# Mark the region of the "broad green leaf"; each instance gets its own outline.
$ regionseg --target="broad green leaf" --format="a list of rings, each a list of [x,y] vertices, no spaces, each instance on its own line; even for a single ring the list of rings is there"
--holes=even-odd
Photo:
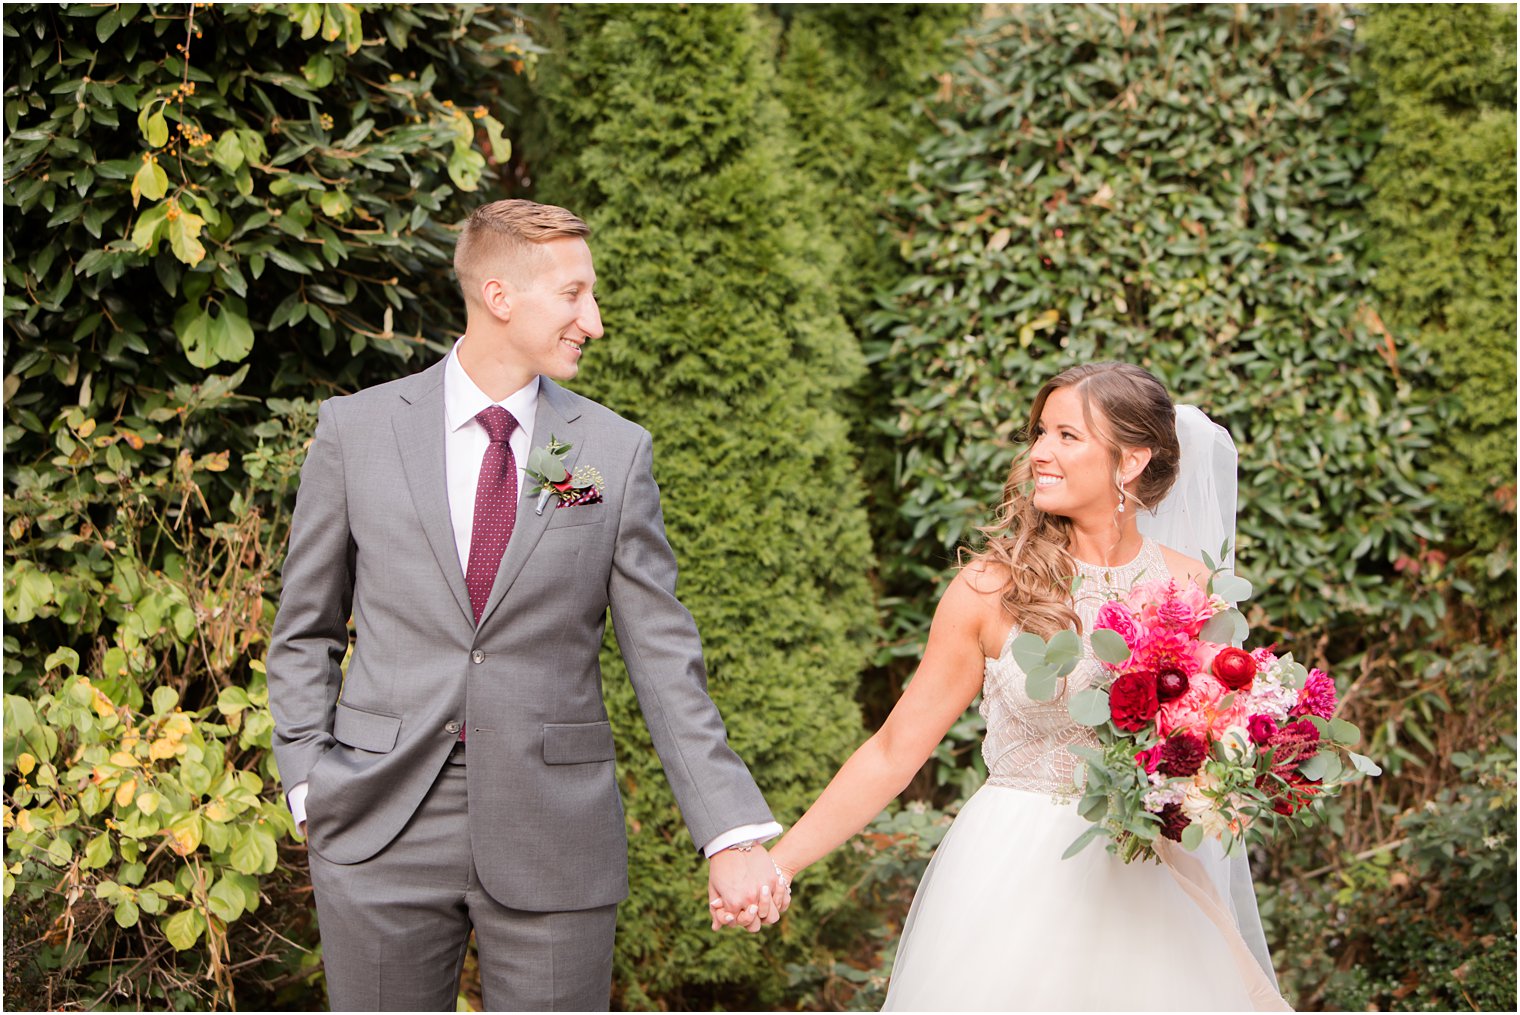
[[[1230,609],[1222,612],[1209,619],[1202,628],[1199,636],[1201,640],[1223,645],[1233,644],[1243,641],[1247,632],[1243,629],[1246,623],[1243,616],[1238,610]]]
[[[83,866],[93,869],[103,867],[112,859],[113,853],[108,833],[100,833],[91,839],[85,850]]]
[[[254,342],[254,332],[244,312],[247,306],[240,300],[229,298],[222,306],[219,313],[211,320],[210,337],[212,351],[216,358],[225,362],[241,362],[252,350]]]
[[[1226,573],[1222,573],[1214,577],[1213,584],[1213,592],[1228,602],[1237,603],[1247,600],[1251,597],[1253,589],[1249,581],[1237,575]]]
[[[1095,823],[1101,821],[1108,811],[1109,801],[1106,794],[1089,794],[1083,798],[1079,805],[1078,810],[1079,815],[1085,819]]]
[[[224,688],[218,696],[217,708],[222,715],[230,715],[252,707],[252,703],[244,689],[235,686]]]
[[[1043,638],[1031,632],[1023,632],[1015,637],[1011,645],[1011,650],[1014,660],[1026,674],[1044,665],[1047,646]]]
[[[1382,775],[1382,769],[1370,758],[1355,752],[1346,752],[1356,771],[1371,777],[1376,777]]]
[[[151,698],[154,716],[163,716],[172,711],[179,702],[179,694],[175,689],[165,686],[160,686],[153,691]]]
[[[1080,637],[1073,631],[1067,630],[1059,632],[1051,638],[1045,652],[1046,663],[1059,668],[1074,664],[1082,658],[1082,643]]]
[[[1356,746],[1360,743],[1361,735],[1359,728],[1355,724],[1342,719],[1336,718],[1330,720],[1328,730],[1330,738],[1334,741],[1349,747]]]
[[[173,252],[179,260],[193,267],[205,257],[205,247],[201,244],[199,237],[205,221],[202,217],[180,207],[178,214],[169,219],[167,230]]]
[[[235,172],[242,166],[245,160],[245,154],[242,142],[236,131],[230,129],[223,132],[221,136],[211,150],[213,159],[227,172]]]
[[[152,251],[156,249],[157,242],[162,238],[167,222],[168,207],[166,203],[158,203],[149,208],[140,215],[132,233],[131,242],[137,250]]]
[[[157,148],[165,145],[168,140],[169,130],[166,119],[162,111],[151,113],[146,122],[146,137],[150,146]]]
[[[184,951],[194,946],[206,928],[205,918],[197,909],[185,909],[161,921],[161,926],[168,941],[177,951]]]
[[[1181,846],[1190,851],[1197,850],[1202,843],[1204,836],[1203,829],[1195,822],[1184,828],[1181,834]]]
[[[1114,631],[1106,629],[1097,629],[1092,632],[1090,642],[1095,656],[1104,662],[1116,665],[1121,665],[1128,661],[1131,655],[1130,649],[1121,635]]]
[[[487,132],[493,160],[499,164],[505,162],[510,159],[512,148],[510,140],[505,138],[503,133],[504,128],[500,121],[493,116],[487,115],[480,120]]]
[[[1057,690],[1059,677],[1054,667],[1042,664],[1033,670],[1027,672],[1025,692],[1032,700],[1040,702],[1049,702],[1055,698]]]
[[[208,905],[211,911],[223,920],[230,923],[240,918],[245,909],[245,895],[240,884],[230,883],[224,875],[212,888],[207,897]]]
[[[44,663],[44,671],[49,672],[61,665],[66,667],[71,674],[77,673],[80,661],[77,651],[64,647],[56,650],[48,656]]]
[[[117,904],[114,911],[115,922],[122,928],[130,928],[137,925],[140,915],[139,907],[131,898],[122,898]]]
[[[168,180],[166,174],[159,164],[151,160],[146,160],[133,178],[130,190],[133,206],[137,206],[141,197],[157,200],[163,197],[167,192]]]
[[[1077,692],[1072,695],[1068,704],[1068,710],[1073,720],[1082,725],[1093,727],[1101,726],[1109,721],[1111,713],[1108,693],[1103,690],[1090,688]]]

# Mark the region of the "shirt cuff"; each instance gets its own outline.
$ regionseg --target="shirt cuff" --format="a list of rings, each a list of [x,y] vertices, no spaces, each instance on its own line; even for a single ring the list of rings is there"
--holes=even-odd
[[[287,795],[287,803],[298,827],[307,820],[305,803],[309,787],[308,782],[302,782],[291,789]]]
[[[768,841],[781,833],[782,829],[780,824],[773,821],[766,823],[741,826],[719,835],[706,844],[703,848],[704,855],[709,858],[729,846],[748,840]]]

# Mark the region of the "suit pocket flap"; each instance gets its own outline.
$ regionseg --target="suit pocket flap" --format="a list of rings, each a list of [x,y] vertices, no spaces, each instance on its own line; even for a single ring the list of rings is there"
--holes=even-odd
[[[397,742],[401,721],[399,717],[359,709],[339,701],[336,706],[333,734],[340,743],[362,750],[378,753],[386,753],[392,750]]]
[[[544,760],[546,764],[557,765],[610,761],[615,759],[615,747],[610,722],[602,721],[593,723],[571,724],[544,724]]]

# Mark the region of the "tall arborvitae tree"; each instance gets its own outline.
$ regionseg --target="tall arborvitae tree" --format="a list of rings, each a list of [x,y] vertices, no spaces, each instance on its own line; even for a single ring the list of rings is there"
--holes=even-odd
[[[1383,127],[1381,147],[1367,174],[1376,191],[1367,205],[1374,221],[1378,270],[1375,284],[1388,325],[1401,340],[1413,339],[1430,349],[1452,395],[1453,426],[1443,429],[1442,453],[1433,457],[1445,497],[1461,522],[1455,534],[1460,550],[1470,546],[1485,558],[1472,575],[1492,590],[1485,596],[1501,627],[1512,630],[1514,617],[1516,248],[1516,14],[1514,5],[1372,5],[1362,27],[1373,119]]]
[[[576,388],[652,430],[667,529],[681,565],[680,594],[702,629],[712,693],[727,720],[731,742],[749,764],[780,821],[791,822],[864,735],[854,693],[869,647],[871,554],[852,450],[837,403],[861,370],[861,355],[830,288],[838,261],[816,196],[790,167],[784,113],[774,100],[770,37],[752,7],[695,5],[676,7],[564,7],[551,19],[540,109],[551,151],[541,157],[535,198],[571,207],[590,222],[607,337],[593,345]],[[618,998],[628,1007],[772,1006],[783,997],[786,961],[810,963],[820,921],[844,922],[842,864],[804,879],[807,900],[762,949],[740,934],[714,939],[705,926],[704,874],[681,823],[614,652],[605,659],[606,685],[622,747],[618,764],[632,833],[633,896],[621,911],[617,958]]]

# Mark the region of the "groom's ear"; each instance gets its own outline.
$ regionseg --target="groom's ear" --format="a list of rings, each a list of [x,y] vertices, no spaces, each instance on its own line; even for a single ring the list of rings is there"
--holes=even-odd
[[[488,278],[482,284],[480,292],[481,301],[485,310],[502,324],[510,323],[513,307],[513,294],[501,280],[494,278]]]

